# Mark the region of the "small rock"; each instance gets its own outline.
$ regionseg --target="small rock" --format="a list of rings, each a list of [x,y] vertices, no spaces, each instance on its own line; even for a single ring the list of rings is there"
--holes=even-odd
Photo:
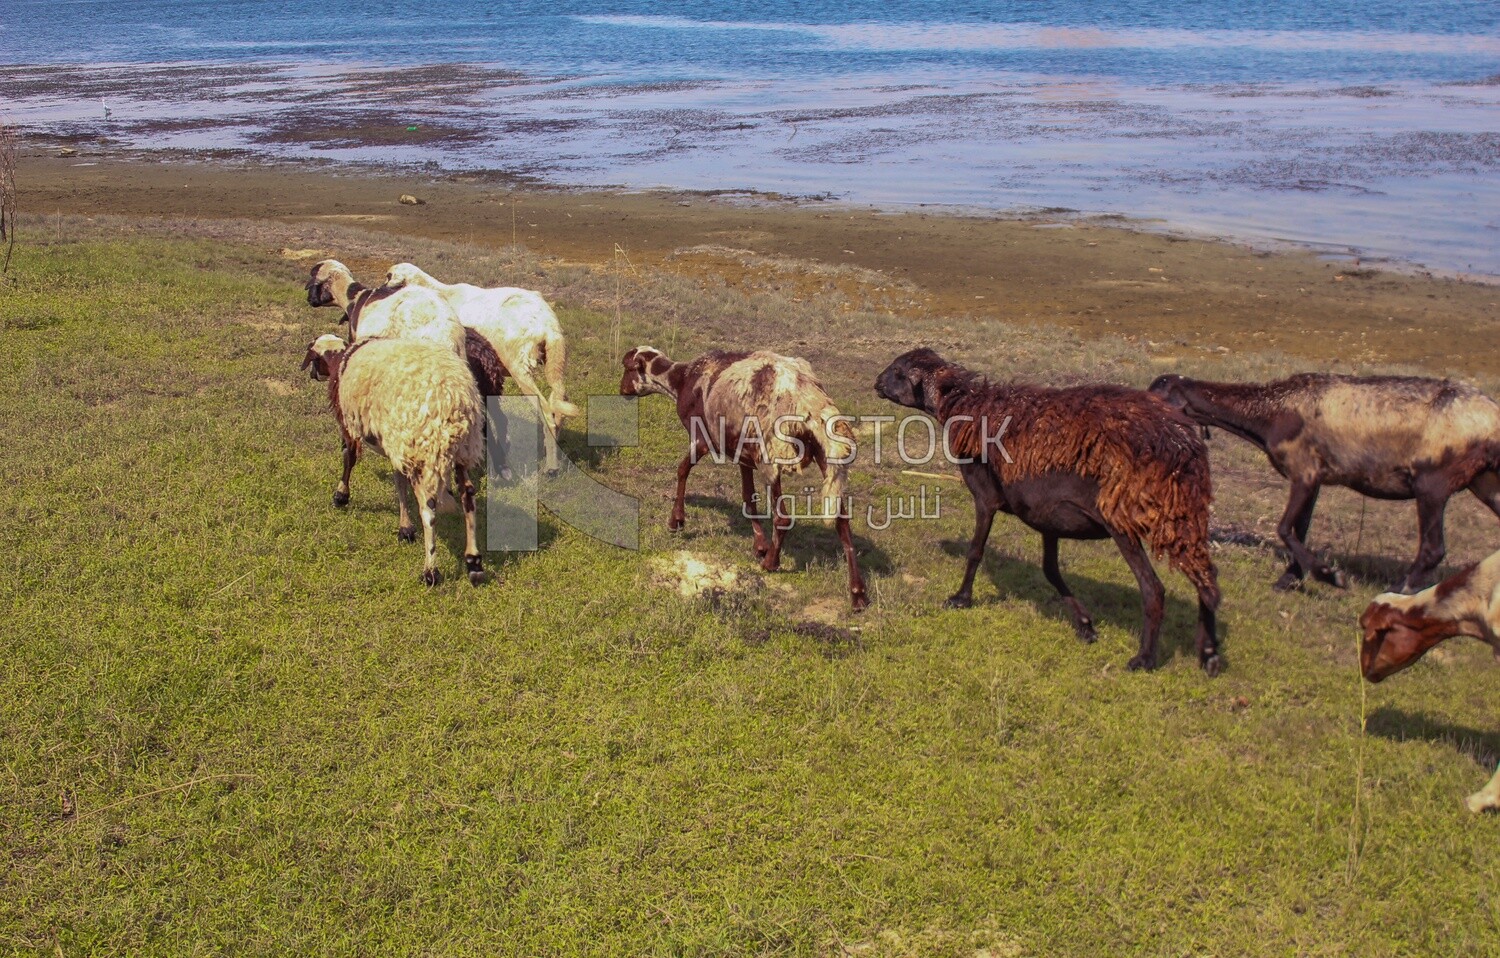
[[[78,155],[78,151],[73,148],[64,148],[59,151],[58,156],[61,157],[72,157]]]
[[[411,194],[404,194],[400,196],[399,201],[402,205],[424,205],[425,201]]]

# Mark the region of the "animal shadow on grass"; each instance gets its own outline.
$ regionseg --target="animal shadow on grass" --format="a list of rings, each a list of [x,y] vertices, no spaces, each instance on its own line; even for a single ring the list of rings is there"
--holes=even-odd
[[[1355,580],[1350,587],[1385,592],[1401,581],[1410,567],[1411,556],[1387,555],[1347,552],[1310,546],[1314,554],[1331,563]],[[1216,523],[1211,527],[1210,540],[1215,543],[1267,550],[1282,564],[1290,562],[1290,554],[1278,536],[1265,534],[1237,525]],[[1456,565],[1448,561],[1435,572],[1432,582],[1440,581],[1462,568],[1462,563]],[[1303,587],[1308,587],[1308,580],[1304,580]]]
[[[1035,559],[1012,559],[988,549],[980,569],[1000,595],[991,597],[975,587],[975,607],[1014,601],[1028,601],[1050,618],[1066,625],[1068,634],[1073,634],[1073,620],[1064,602],[1045,577],[1041,565],[1041,539],[1035,537]],[[1069,571],[1064,563],[1061,572],[1066,583],[1097,624],[1107,622],[1121,628],[1131,636],[1131,654],[1137,646],[1142,626],[1142,598],[1135,584],[1104,583]],[[1192,589],[1185,579],[1161,561],[1152,564],[1167,590],[1162,625],[1157,644],[1157,667],[1163,667],[1180,652],[1196,660],[1194,641],[1198,613],[1195,595],[1190,602],[1176,593]],[[939,543],[944,552],[957,560],[951,570],[951,589],[956,590],[962,579],[970,541],[951,539]],[[1232,650],[1228,644],[1228,630],[1222,614],[1217,619],[1217,644],[1232,664]],[[1123,557],[1116,557],[1123,575],[1131,575]],[[1064,552],[1068,544],[1064,541],[1059,552]]]
[[[782,556],[792,558],[796,570],[805,569],[812,560],[823,559],[843,568],[845,559],[835,526],[819,521],[799,521],[788,531],[782,550]],[[742,502],[714,496],[690,494],[684,499],[688,505],[710,509],[724,515],[732,533],[744,536],[744,553],[751,554],[751,521],[745,516]],[[869,538],[860,535],[851,529],[851,536],[862,572],[887,575],[895,571],[889,555]],[[764,521],[767,535],[771,534],[770,521]],[[692,532],[692,521],[690,516],[687,529]]]
[[[1500,755],[1500,733],[1480,731],[1469,727],[1456,725],[1423,713],[1410,713],[1388,706],[1382,706],[1368,716],[1366,726],[1370,733],[1397,742],[1418,739],[1446,745],[1469,757],[1488,771],[1493,770]]]

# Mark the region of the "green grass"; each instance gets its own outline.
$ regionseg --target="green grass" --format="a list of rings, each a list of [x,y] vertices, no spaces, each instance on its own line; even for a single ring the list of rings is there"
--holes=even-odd
[[[1459,800],[1487,778],[1498,746],[1487,649],[1458,644],[1369,693],[1370,733],[1361,737],[1354,616],[1415,545],[1410,511],[1327,494],[1312,536],[1357,575],[1351,592],[1271,593],[1280,564],[1270,549],[1220,547],[1226,676],[1205,679],[1189,651],[1193,612],[1185,582],[1170,571],[1165,667],[1153,674],[1128,674],[1140,604],[1126,565],[1107,544],[1065,544],[1063,569],[1102,626],[1097,645],[1079,646],[1037,565],[1039,541],[1013,521],[999,523],[971,611],[938,609],[957,583],[971,519],[966,493],[951,483],[941,521],[859,531],[875,603],[846,643],[794,633],[790,624],[846,602],[831,531],[797,528],[790,549],[796,569],[719,604],[680,597],[652,560],[687,550],[759,582],[735,508],[736,471],[704,465],[694,476],[684,535],[663,529],[682,433],[665,401],[643,403],[642,446],[596,456],[592,474],[643,499],[643,553],[614,550],[548,519],[540,552],[490,558],[501,581],[473,590],[458,573],[459,522],[443,518],[443,585],[421,588],[419,550],[398,543],[385,463],[361,464],[348,511],[330,507],[338,447],[321,389],[295,371],[304,345],[336,317],[302,305],[301,266],[264,250],[321,244],[353,261],[414,258],[436,271],[537,286],[556,298],[572,340],[571,395],[614,391],[616,312],[624,345],[769,345],[809,356],[846,409],[889,413],[868,385],[893,353],[925,341],[987,369],[1053,380],[1100,376],[1142,383],[1158,370],[1144,346],[992,324],[901,320],[695,286],[666,274],[618,276],[504,253],[329,231],[68,221],[69,241],[22,249],[0,297],[0,613],[0,949],[36,954],[579,955],[1476,955],[1500,951],[1500,822],[1469,817]],[[1285,489],[1253,453],[1215,439],[1219,521],[1271,533]],[[1493,520],[1461,501],[1449,519],[1454,561],[1480,559],[1494,542]],[[914,491],[920,479],[866,466],[855,470],[859,496]],[[1201,371],[1283,371],[1278,357],[1241,357]],[[580,422],[564,446],[584,458]]]

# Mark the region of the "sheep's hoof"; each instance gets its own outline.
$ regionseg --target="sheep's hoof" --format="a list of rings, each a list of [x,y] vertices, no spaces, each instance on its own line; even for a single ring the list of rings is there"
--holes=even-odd
[[[545,475],[549,478],[556,478],[560,473],[560,469],[555,466],[545,470]]]
[[[1339,589],[1346,589],[1348,584],[1343,571],[1325,567],[1314,572],[1315,578],[1319,581]]]
[[[953,609],[966,609],[971,607],[973,603],[972,596],[961,593],[957,593],[949,597],[944,603],[944,608]]]
[[[1126,667],[1130,671],[1150,671],[1156,669],[1156,663],[1154,657],[1142,654],[1138,654],[1129,660]]]
[[[341,508],[347,506],[350,500],[350,494],[346,491],[335,491],[332,496],[332,502],[335,507]]]
[[[1471,813],[1479,814],[1487,810],[1495,810],[1497,806],[1495,798],[1484,791],[1480,791],[1470,795],[1465,800],[1466,807]]]
[[[1279,592],[1287,592],[1294,591],[1302,587],[1303,581],[1302,577],[1292,570],[1288,570],[1274,583],[1273,590]]]
[[[1075,631],[1080,641],[1086,644],[1092,644],[1096,642],[1098,637],[1094,625],[1090,619],[1085,618],[1074,623]]]
[[[429,587],[435,586],[439,583],[441,576],[437,569],[425,569],[422,574],[422,582]]]
[[[678,518],[674,517],[669,519],[668,526],[668,530],[674,532],[681,532],[685,526],[685,518]]]
[[[1227,667],[1227,662],[1219,653],[1212,653],[1200,662],[1200,666],[1208,677],[1216,677],[1224,672]]]
[[[851,608],[853,612],[860,612],[864,610],[868,607],[869,603],[867,596],[864,592],[851,594]]]
[[[482,564],[482,557],[477,556],[465,556],[465,564],[469,580],[472,586],[477,586],[488,580]]]
[[[409,543],[415,542],[416,538],[416,532],[415,527],[409,526],[398,527],[397,536],[399,541]]]

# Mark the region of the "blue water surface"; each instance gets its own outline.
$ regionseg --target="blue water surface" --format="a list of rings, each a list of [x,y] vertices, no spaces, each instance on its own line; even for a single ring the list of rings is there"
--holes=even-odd
[[[772,76],[814,77],[918,69],[1116,77],[1134,83],[1470,81],[1500,72],[1500,3],[1495,0],[1191,0],[1022,0],[952,3],[935,0],[840,0],[836,2],[684,2],[680,0],[518,0],[506,3],[442,0],[423,3],[285,2],[281,0],[5,0],[0,6],[0,63],[63,63],[281,60],[382,63],[488,62],[529,72],[617,74],[626,79],[725,79]]]

